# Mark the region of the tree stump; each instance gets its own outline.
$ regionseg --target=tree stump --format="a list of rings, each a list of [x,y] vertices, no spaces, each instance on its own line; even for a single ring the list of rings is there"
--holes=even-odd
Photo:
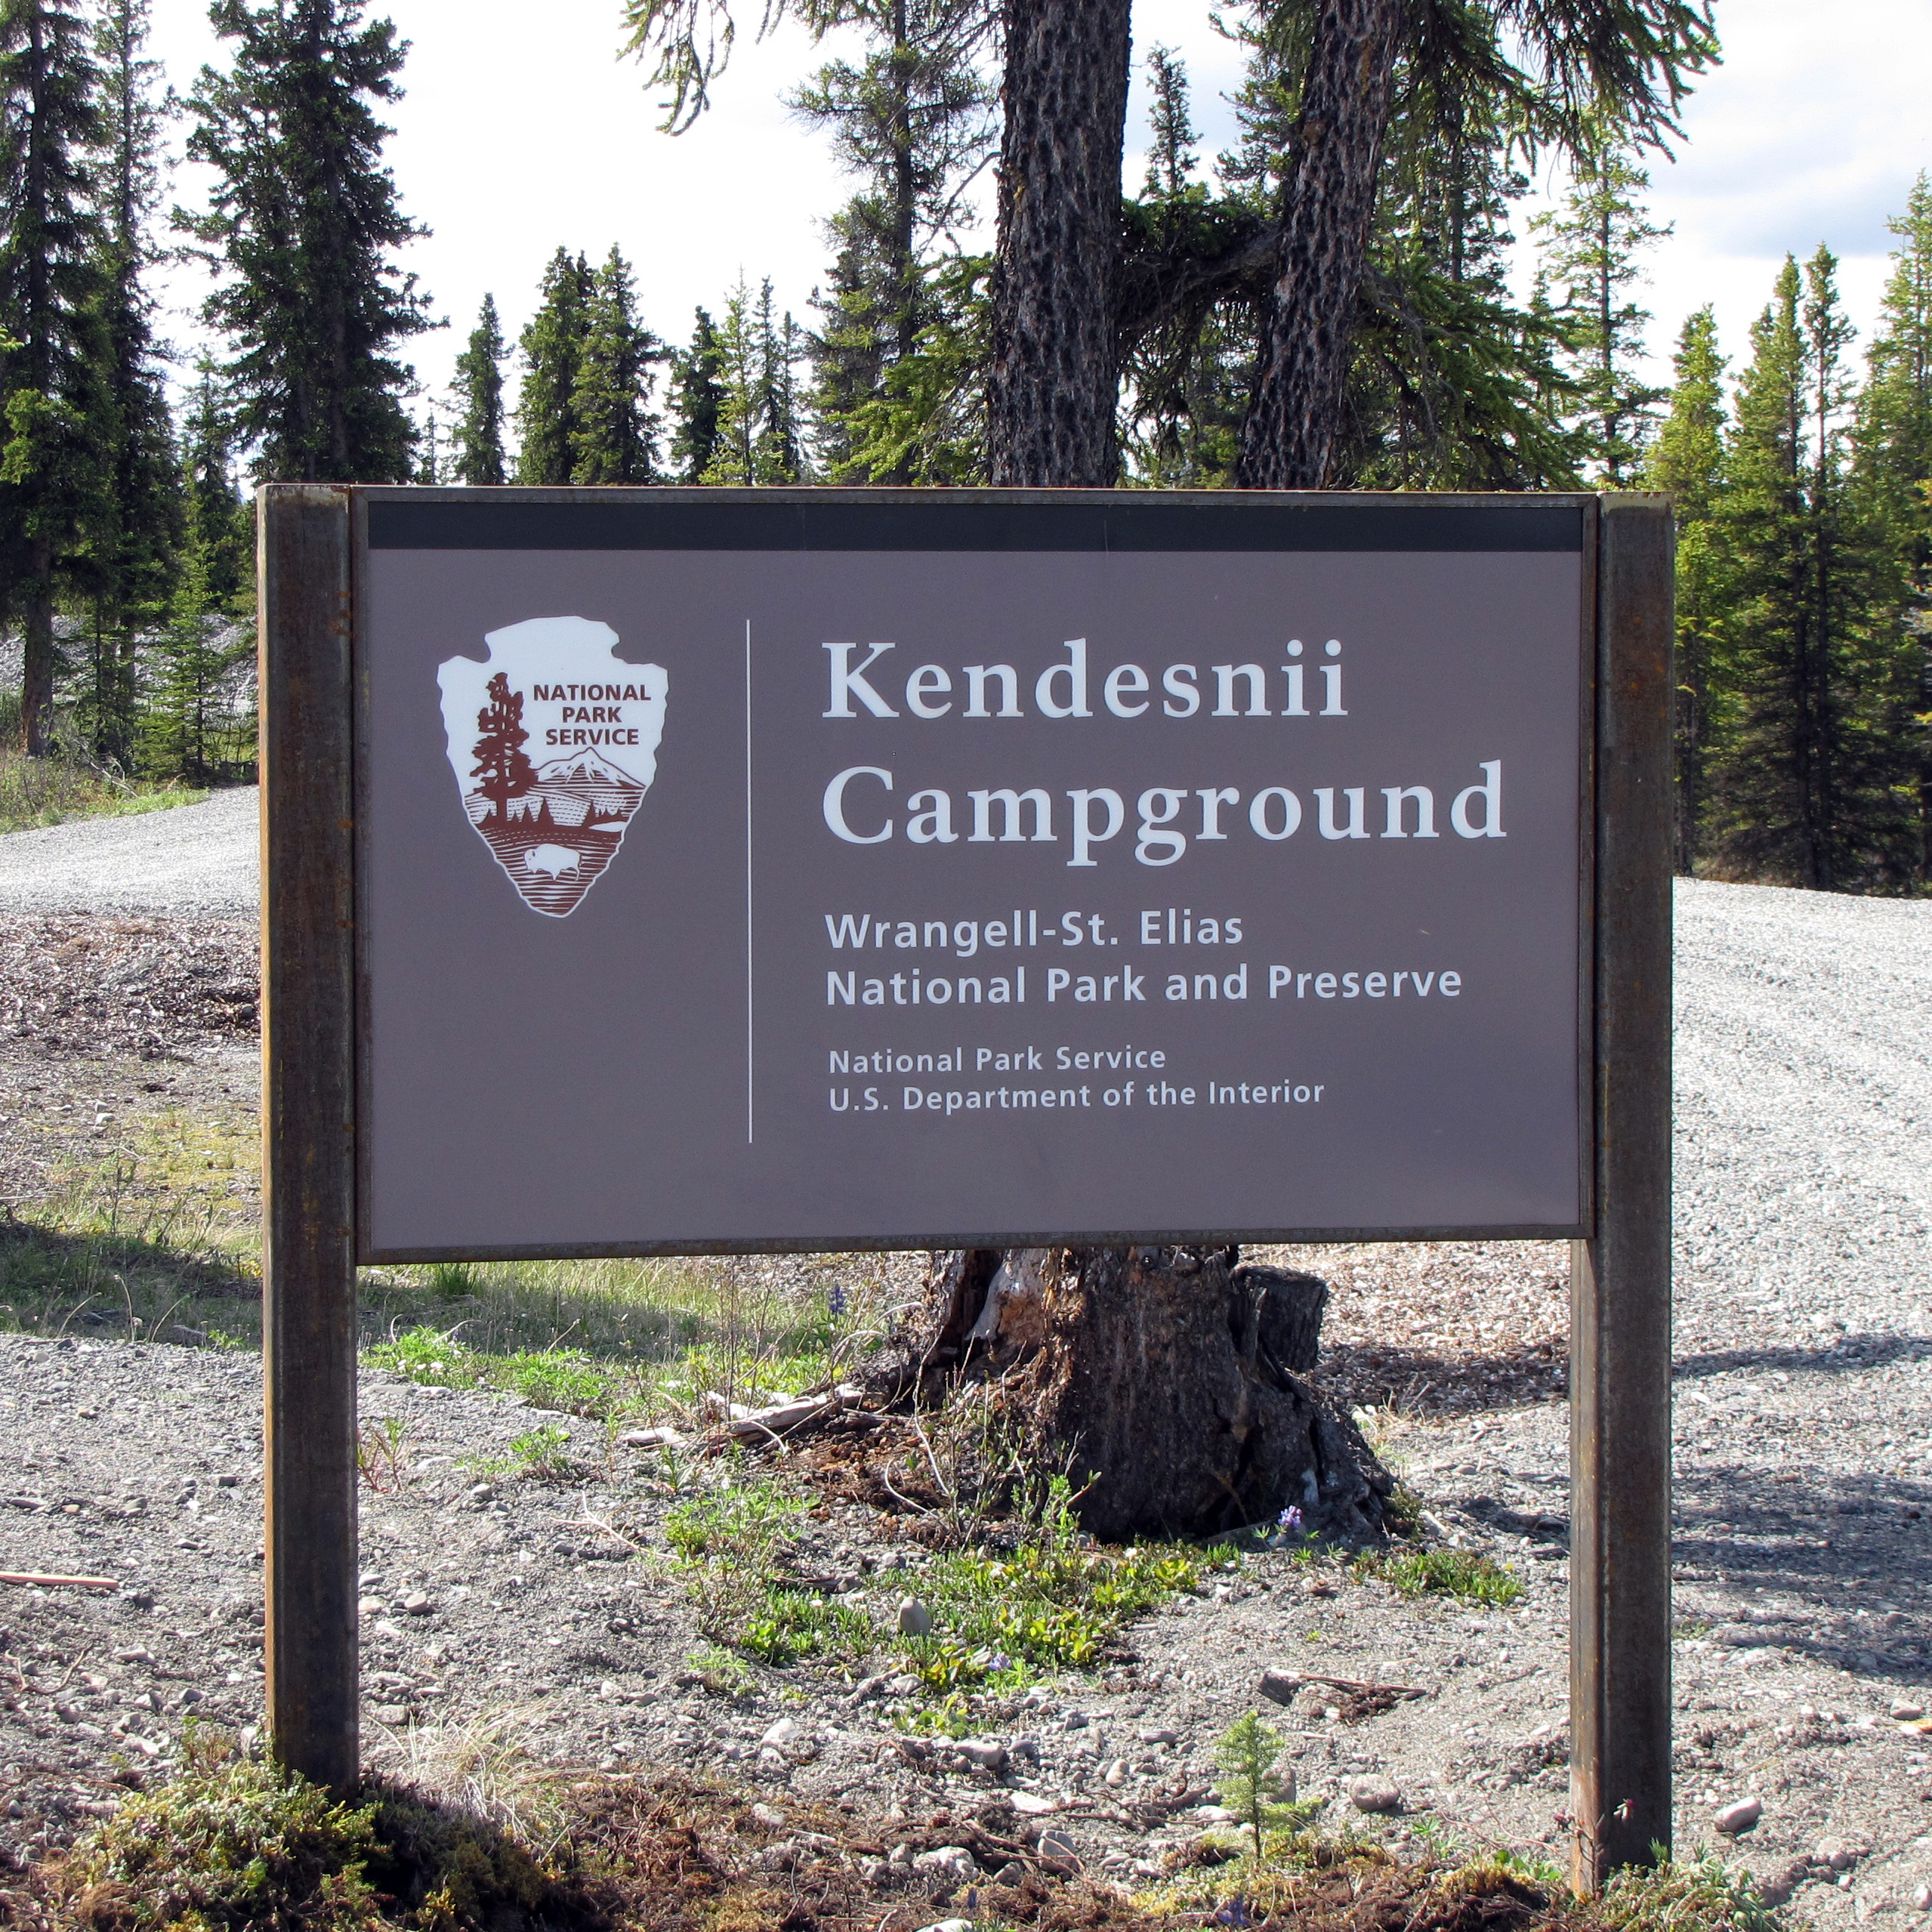
[[[1078,1506],[1083,1526],[1101,1539],[1208,1535],[1274,1520],[1290,1505],[1300,1508],[1305,1528],[1350,1542],[1379,1541],[1384,1533],[1381,1502],[1394,1486],[1353,1422],[1304,1378],[1315,1366],[1327,1285],[1314,1276],[1239,1262],[1234,1248],[1129,1248],[959,1251],[948,1257],[937,1283],[938,1325],[924,1358],[925,1375],[997,1374],[1037,1434],[1043,1454],[1066,1460],[1076,1485],[1094,1478]]]

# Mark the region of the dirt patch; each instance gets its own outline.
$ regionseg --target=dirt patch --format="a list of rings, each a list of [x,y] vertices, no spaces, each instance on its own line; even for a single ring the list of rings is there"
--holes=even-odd
[[[0,1038],[37,1044],[43,1051],[78,1054],[122,1054],[148,1060],[187,1057],[254,1037],[258,1028],[258,943],[252,928],[231,921],[73,915],[0,918]]]

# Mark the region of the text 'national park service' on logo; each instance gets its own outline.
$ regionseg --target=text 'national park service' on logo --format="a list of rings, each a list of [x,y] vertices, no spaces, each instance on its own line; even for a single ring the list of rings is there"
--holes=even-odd
[[[579,616],[531,619],[486,634],[487,659],[453,656],[437,669],[447,753],[470,821],[527,906],[548,917],[567,917],[611,863],[653,778],[667,705],[668,673],[656,664],[629,665],[616,659],[617,634],[606,625]]]

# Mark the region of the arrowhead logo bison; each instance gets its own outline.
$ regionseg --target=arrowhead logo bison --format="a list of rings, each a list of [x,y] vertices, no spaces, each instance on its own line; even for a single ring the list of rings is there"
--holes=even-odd
[[[611,863],[654,776],[668,696],[668,674],[660,665],[623,663],[614,656],[618,634],[606,625],[574,616],[531,619],[486,634],[487,659],[453,656],[437,669],[447,752],[469,820],[527,906],[548,918],[567,917]]]

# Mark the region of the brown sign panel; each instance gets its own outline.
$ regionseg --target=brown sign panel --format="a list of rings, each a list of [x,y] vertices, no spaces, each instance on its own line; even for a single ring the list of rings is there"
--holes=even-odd
[[[1365,1233],[1572,1235],[1588,1221],[1586,903],[1594,500],[726,492],[357,492],[360,1242],[366,1259]]]

